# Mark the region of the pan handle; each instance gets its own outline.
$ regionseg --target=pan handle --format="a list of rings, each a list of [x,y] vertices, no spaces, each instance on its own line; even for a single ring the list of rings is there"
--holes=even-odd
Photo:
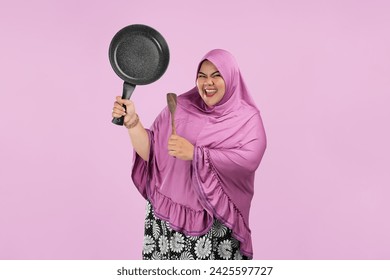
[[[123,84],[123,88],[122,99],[130,99],[131,96],[135,88],[135,85],[125,82]],[[119,118],[113,118],[112,123],[117,124],[115,125],[120,125],[122,126],[124,122],[124,116],[123,116]],[[126,111],[126,107],[124,104],[123,106],[125,109]]]

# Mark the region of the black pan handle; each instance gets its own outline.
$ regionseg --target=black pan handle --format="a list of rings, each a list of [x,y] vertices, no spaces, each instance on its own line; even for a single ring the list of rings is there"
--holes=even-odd
[[[123,88],[122,99],[130,99],[131,96],[135,88],[135,85],[131,84],[127,82],[124,82],[123,84]],[[112,123],[117,124],[115,125],[120,125],[122,126],[124,122],[124,116],[123,116],[119,118],[113,118]],[[126,107],[124,104],[123,107],[126,111]]]

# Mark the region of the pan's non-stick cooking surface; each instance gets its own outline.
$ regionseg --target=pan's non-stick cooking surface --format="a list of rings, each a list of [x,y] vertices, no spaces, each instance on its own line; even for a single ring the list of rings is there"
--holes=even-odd
[[[160,33],[148,26],[138,24],[128,26],[122,29],[115,35],[110,44],[109,57],[111,65],[118,76],[126,82],[137,85],[144,85],[154,82],[162,76],[167,68],[169,61],[169,51],[167,43]]]

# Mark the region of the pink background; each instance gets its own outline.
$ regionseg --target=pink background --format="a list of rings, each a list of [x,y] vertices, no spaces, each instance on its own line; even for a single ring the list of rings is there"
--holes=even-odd
[[[132,151],[126,130],[111,124],[111,109],[115,96],[121,94],[123,82],[113,73],[108,60],[108,46],[113,35],[122,27],[136,23],[148,24],[159,30],[167,40],[171,51],[171,60],[166,75],[151,85],[137,87],[133,97],[144,125],[149,126],[165,104],[165,93],[171,92],[181,93],[194,85],[195,69],[200,58],[211,48],[225,48],[235,55],[254,98],[261,109],[268,137],[268,148],[257,174],[256,189],[251,214],[255,259],[390,259],[390,253],[390,174],[390,134],[389,130],[390,110],[390,2],[385,0],[357,1],[313,1],[309,0],[251,1],[75,1],[16,1],[0,3],[0,72],[0,126],[1,130],[0,207],[0,259],[139,259],[141,255],[145,202],[133,186],[130,177]]]

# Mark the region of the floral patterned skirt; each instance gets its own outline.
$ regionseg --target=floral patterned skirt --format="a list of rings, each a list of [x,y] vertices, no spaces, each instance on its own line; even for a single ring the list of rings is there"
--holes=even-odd
[[[207,260],[233,260],[250,259],[240,253],[240,242],[232,236],[232,231],[215,218],[212,228],[206,234],[199,236],[187,236],[170,228],[169,223],[155,217],[152,205],[148,200],[146,208],[145,231],[143,249],[143,259],[146,260],[194,260],[198,259]]]

